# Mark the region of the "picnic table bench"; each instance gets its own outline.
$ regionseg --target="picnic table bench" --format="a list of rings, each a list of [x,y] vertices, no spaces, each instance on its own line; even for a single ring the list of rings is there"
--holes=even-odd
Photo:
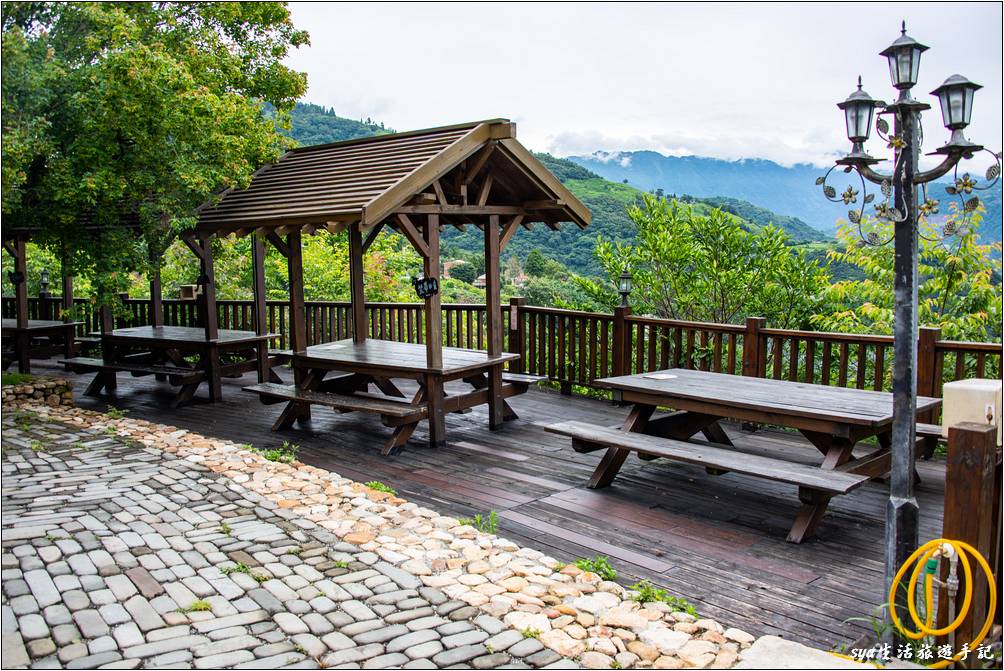
[[[216,338],[207,340],[204,329],[196,327],[164,326],[140,326],[117,329],[96,336],[100,338],[102,358],[84,357],[69,357],[61,361],[77,372],[94,372],[95,376],[85,391],[85,395],[96,396],[103,390],[113,391],[117,387],[116,374],[124,371],[136,377],[153,376],[179,388],[172,401],[172,407],[176,407],[192,399],[201,383],[207,383],[211,401],[222,399],[221,380],[225,377],[238,377],[249,371],[258,369],[258,357],[267,356],[267,343],[272,336],[268,334],[259,335],[249,331],[220,330]],[[224,360],[222,355],[226,355],[233,360]]]
[[[572,437],[574,449],[581,452],[608,450],[587,484],[591,489],[610,486],[629,454],[699,465],[716,475],[733,472],[797,485],[801,508],[786,539],[797,544],[814,533],[832,497],[848,493],[870,479],[885,476],[891,466],[890,437],[893,398],[889,393],[740,376],[685,369],[670,370],[597,380],[596,385],[613,390],[615,400],[634,404],[621,428],[566,421],[545,428],[551,432]],[[733,442],[718,423],[725,418],[795,428],[823,455],[821,463],[814,466],[779,457],[748,454]],[[873,436],[879,445],[866,454],[853,455],[856,444]],[[917,413],[936,409],[941,399],[918,397]],[[671,408],[677,411],[655,417],[658,408]],[[690,440],[699,432],[707,442]]]
[[[493,370],[519,357],[511,353],[489,358],[486,352],[459,348],[443,348],[443,366],[431,368],[427,365],[424,345],[370,339],[359,343],[348,340],[309,346],[304,352],[278,351],[274,355],[287,359],[294,371],[294,384],[265,383],[244,387],[245,391],[258,394],[261,401],[267,404],[286,402],[286,406],[273,425],[273,431],[285,430],[295,422],[310,419],[310,405],[324,406],[343,412],[361,412],[379,415],[383,424],[395,429],[380,450],[384,456],[396,454],[404,447],[420,421],[427,420],[436,412],[459,413],[479,405],[494,403],[488,377]],[[501,371],[501,395],[497,400],[502,406],[502,421],[516,419],[517,415],[505,399],[526,392],[530,385],[545,379],[541,376]],[[418,390],[409,399],[395,384],[394,379],[410,379],[418,382]],[[460,380],[471,387],[471,391],[447,393],[442,383]],[[370,393],[370,385],[375,386],[380,393]]]

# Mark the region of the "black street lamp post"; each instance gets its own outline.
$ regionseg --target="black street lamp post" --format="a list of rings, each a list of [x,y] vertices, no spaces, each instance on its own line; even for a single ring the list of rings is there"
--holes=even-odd
[[[860,88],[837,106],[844,111],[851,151],[817,181],[830,201],[857,204],[859,192],[850,187],[840,196],[825,182],[834,169],[841,166],[845,172],[857,171],[860,181],[861,205],[847,213],[866,244],[881,245],[894,242],[894,357],[892,381],[894,417],[891,432],[891,472],[890,493],[886,513],[885,552],[885,582],[887,591],[897,570],[918,545],[918,506],[914,493],[917,374],[918,298],[918,263],[919,223],[923,216],[937,212],[937,202],[926,198],[926,184],[956,169],[956,184],[947,191],[960,195],[962,211],[968,215],[980,205],[978,197],[964,198],[974,190],[990,188],[1000,176],[1000,154],[994,154],[994,163],[986,172],[987,185],[975,188],[968,174],[958,179],[957,166],[963,158],[969,159],[984,148],[969,142],[961,133],[971,119],[973,93],[981,87],[956,74],[931,94],[938,96],[945,126],[953,132],[948,143],[933,153],[944,157],[937,167],[921,172],[918,161],[922,143],[921,114],[931,106],[913,99],[910,92],[918,80],[920,57],[928,48],[907,35],[904,24],[901,36],[880,54],[888,59],[891,81],[900,94],[892,105],[873,99]],[[864,152],[876,108],[880,110],[876,130],[894,152],[893,167],[889,175],[878,173],[872,166],[880,161]],[[865,232],[864,207],[876,198],[866,192],[866,180],[880,185],[884,200],[875,205],[875,220],[893,223],[893,238],[884,240],[875,231]],[[966,226],[946,226],[943,232],[946,237],[963,233]],[[888,136],[889,124],[882,116],[893,116],[893,134]],[[924,205],[920,207],[918,190],[924,190]]]

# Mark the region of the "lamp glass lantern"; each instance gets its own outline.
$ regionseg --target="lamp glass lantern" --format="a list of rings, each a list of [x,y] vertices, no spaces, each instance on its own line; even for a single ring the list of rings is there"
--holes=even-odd
[[[40,275],[40,281],[41,291],[47,293],[49,289],[50,281],[50,271],[46,268],[41,270]]]
[[[632,278],[630,273],[625,270],[620,274],[618,282],[618,292],[621,297],[621,306],[624,307],[628,305],[628,298],[632,290]]]
[[[902,91],[910,89],[918,82],[919,68],[921,54],[929,48],[906,34],[904,21],[902,28],[901,36],[895,40],[892,44],[879,54],[887,58],[891,81],[894,87]]]
[[[969,125],[971,118],[974,94],[981,86],[970,81],[963,76],[957,74],[951,76],[939,87],[930,93],[939,98],[944,124],[950,130],[960,130]]]

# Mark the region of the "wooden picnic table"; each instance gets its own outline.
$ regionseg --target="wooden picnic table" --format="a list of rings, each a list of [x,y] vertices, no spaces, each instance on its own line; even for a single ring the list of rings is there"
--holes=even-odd
[[[478,405],[502,403],[502,421],[516,419],[517,415],[504,399],[525,392],[530,384],[544,378],[537,376],[502,373],[502,394],[497,400],[489,391],[489,373],[518,358],[517,354],[506,353],[490,357],[485,351],[450,347],[443,347],[442,366],[428,367],[425,345],[372,339],[357,343],[348,339],[306,347],[304,352],[286,354],[294,371],[294,385],[267,383],[245,387],[246,391],[258,393],[263,403],[288,403],[273,426],[273,430],[286,429],[295,422],[310,419],[310,405],[323,405],[345,412],[369,412],[380,415],[384,424],[395,429],[381,451],[386,456],[400,451],[421,420],[430,420],[436,413],[459,412]],[[394,383],[395,379],[411,379],[418,382],[418,389],[410,398]],[[472,388],[469,392],[446,393],[443,383],[462,380]],[[370,385],[379,391],[370,393]]]
[[[3,351],[3,368],[6,369],[12,362],[17,361],[20,373],[30,373],[30,358],[35,357],[47,357],[55,355],[73,356],[75,349],[74,333],[76,328],[83,322],[66,322],[59,320],[28,320],[24,326],[18,326],[17,319],[3,318],[1,333],[6,345]],[[45,340],[45,344],[36,344],[35,340]]]
[[[100,335],[102,351],[102,359],[79,357],[68,359],[64,362],[77,372],[96,372],[95,377],[85,391],[86,395],[97,395],[102,389],[115,390],[117,372],[127,372],[135,376],[153,375],[158,379],[168,381],[179,389],[172,403],[173,408],[190,400],[202,382],[208,383],[210,401],[222,400],[222,377],[238,377],[252,370],[263,371],[262,362],[268,359],[268,343],[273,334],[257,334],[252,331],[220,329],[216,338],[207,339],[204,328],[175,326],[138,326],[118,329]],[[232,356],[231,360],[224,360],[223,355]]]
[[[596,385],[613,391],[615,400],[633,404],[627,419],[619,430],[569,421],[548,427],[548,431],[573,436],[573,447],[583,452],[606,448],[606,453],[587,485],[593,489],[609,485],[632,450],[651,458],[662,457],[705,466],[710,473],[739,472],[798,485],[802,507],[787,538],[796,543],[811,535],[819,523],[832,496],[846,493],[868,480],[888,474],[891,462],[890,441],[893,407],[891,393],[724,374],[688,369],[669,370],[596,380]],[[718,423],[725,418],[797,429],[823,456],[817,467],[740,451]],[[864,455],[854,457],[853,450],[860,441],[875,436],[879,447]],[[917,413],[926,412],[940,406],[940,398],[917,397]],[[653,419],[657,408],[673,408],[675,412]],[[700,432],[708,442],[685,442]]]

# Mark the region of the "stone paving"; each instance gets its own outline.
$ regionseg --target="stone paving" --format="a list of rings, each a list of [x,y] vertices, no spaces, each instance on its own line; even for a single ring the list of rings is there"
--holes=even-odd
[[[640,604],[629,589],[448,517],[309,465],[270,461],[244,446],[138,420],[73,408],[23,405],[3,417],[3,654],[5,668],[30,665],[34,668],[276,668],[641,668],[730,667],[753,641],[751,635],[655,602]]]

